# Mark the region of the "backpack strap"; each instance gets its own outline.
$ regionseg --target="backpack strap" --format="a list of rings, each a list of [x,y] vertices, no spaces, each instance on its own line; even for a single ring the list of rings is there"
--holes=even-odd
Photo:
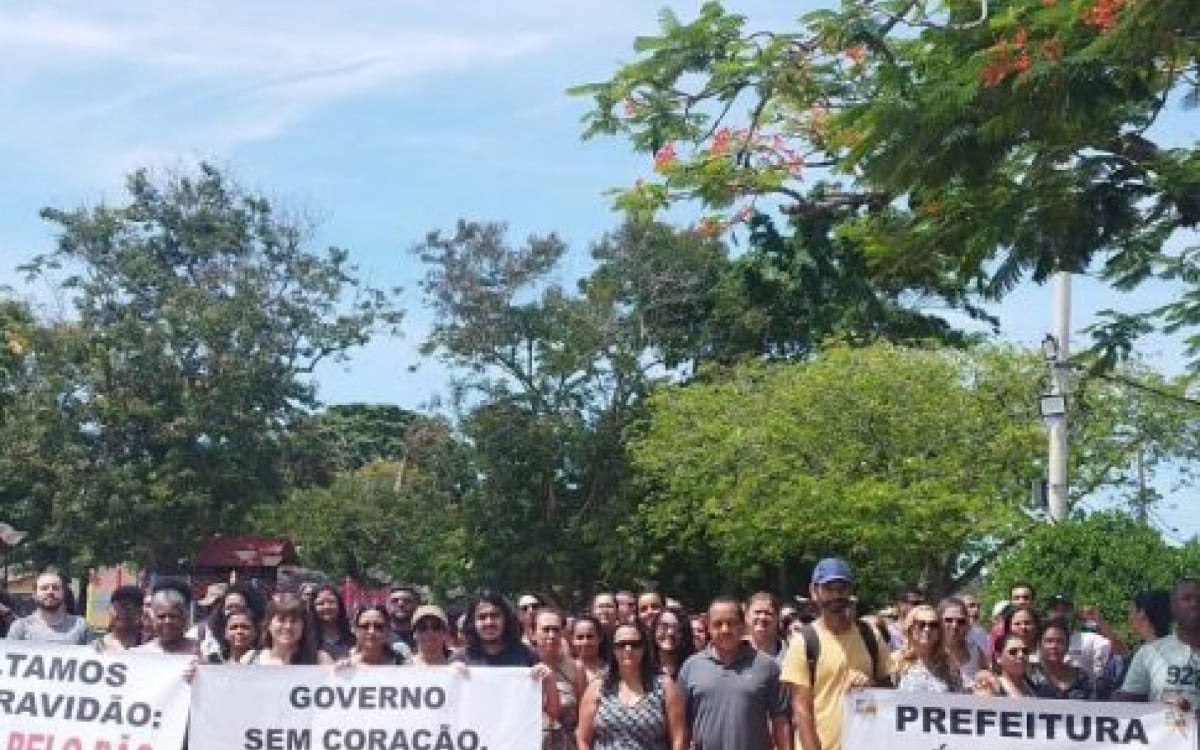
[[[820,642],[819,637],[813,625],[809,623],[802,626],[800,633],[804,643],[810,681],[810,686],[815,688],[816,682],[817,664],[820,654]]]
[[[871,679],[874,681],[878,679],[877,673],[879,652],[879,643],[878,638],[871,624],[861,619],[856,619],[855,622],[871,661]]]

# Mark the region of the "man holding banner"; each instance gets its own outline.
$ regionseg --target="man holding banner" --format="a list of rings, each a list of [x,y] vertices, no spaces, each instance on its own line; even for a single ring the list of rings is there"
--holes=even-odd
[[[849,690],[888,684],[889,650],[873,629],[856,620],[854,607],[851,597],[854,591],[854,574],[848,563],[838,558],[828,558],[820,561],[814,569],[810,595],[820,609],[820,617],[809,626],[810,630],[792,639],[783,665],[782,680],[791,686],[793,721],[801,750],[841,750],[842,707]]]

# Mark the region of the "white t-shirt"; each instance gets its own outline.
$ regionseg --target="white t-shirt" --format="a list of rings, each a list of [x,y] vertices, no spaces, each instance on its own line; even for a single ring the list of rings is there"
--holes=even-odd
[[[1182,696],[1187,698],[1192,706],[1200,705],[1200,650],[1180,641],[1172,634],[1142,646],[1135,654],[1120,690],[1135,695],[1145,695],[1149,701],[1157,702]]]

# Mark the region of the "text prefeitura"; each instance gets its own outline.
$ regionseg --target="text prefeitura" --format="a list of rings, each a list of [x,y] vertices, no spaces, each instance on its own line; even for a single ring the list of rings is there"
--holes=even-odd
[[[914,733],[984,737],[993,736],[1015,739],[1040,740],[1068,740],[1082,743],[1149,744],[1141,719],[1115,717],[967,708],[922,707],[899,705],[896,712],[896,730],[901,733]]]

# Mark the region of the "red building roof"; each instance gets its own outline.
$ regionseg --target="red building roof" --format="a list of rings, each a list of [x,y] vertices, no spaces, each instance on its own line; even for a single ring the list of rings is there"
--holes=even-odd
[[[273,567],[283,564],[295,564],[298,560],[294,546],[289,538],[283,537],[233,536],[215,536],[203,540],[199,546],[196,559],[196,565],[201,567],[232,568],[255,567]]]

